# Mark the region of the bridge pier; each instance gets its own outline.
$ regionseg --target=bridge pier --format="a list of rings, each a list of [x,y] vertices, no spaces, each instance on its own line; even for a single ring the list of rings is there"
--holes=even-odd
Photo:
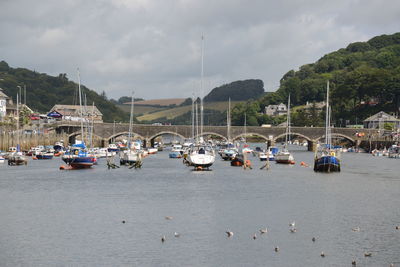
[[[317,148],[317,143],[314,141],[308,141],[308,151],[315,152]]]
[[[269,140],[267,140],[267,145],[268,147],[275,146],[275,141],[271,139]]]

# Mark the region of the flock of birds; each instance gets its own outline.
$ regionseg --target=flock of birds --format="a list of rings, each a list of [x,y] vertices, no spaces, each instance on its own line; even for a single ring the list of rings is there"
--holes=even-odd
[[[289,224],[289,230],[292,234],[297,232],[295,221],[294,221],[290,223]],[[228,238],[232,238],[234,235],[233,231],[229,230],[225,232]],[[268,232],[268,228],[264,228],[259,230],[260,235],[267,234]],[[360,227],[355,227],[351,229],[354,232],[358,232],[361,230]],[[369,252],[365,252],[364,255],[366,257],[371,257],[373,253]],[[180,237],[180,233],[174,232],[174,236],[175,238],[179,238]],[[161,238],[162,243],[166,242],[166,237],[164,234]],[[171,216],[166,216],[165,219],[167,220],[171,220],[174,218]],[[356,260],[352,260],[352,265],[356,267],[357,263]],[[277,245],[274,249],[275,252],[279,252],[280,249]],[[257,239],[257,235],[255,232],[252,237],[254,240]],[[325,254],[323,250],[320,255],[321,257],[325,257]],[[316,238],[312,236],[312,242],[316,242]],[[395,228],[396,230],[400,230],[400,226],[396,226]],[[395,267],[394,263],[392,263],[388,266],[393,267]],[[125,219],[124,221],[123,219],[122,223],[126,223]]]

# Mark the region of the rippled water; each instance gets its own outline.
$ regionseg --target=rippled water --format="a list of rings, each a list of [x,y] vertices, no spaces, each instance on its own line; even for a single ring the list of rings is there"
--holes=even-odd
[[[272,164],[269,171],[259,169],[262,163],[251,157],[254,168],[250,170],[229,166],[228,162],[217,160],[211,171],[195,172],[182,164],[180,159],[169,159],[166,151],[145,159],[143,170],[130,170],[126,168],[107,170],[104,161],[90,170],[60,171],[61,160],[41,161],[30,161],[27,167],[0,165],[0,266],[62,266],[66,265],[81,266],[333,266],[351,266],[351,261],[355,259],[360,266],[387,266],[393,262],[400,267],[400,231],[394,228],[400,224],[400,189],[399,160],[354,153],[343,154],[342,172],[331,174],[314,173],[310,168]],[[304,151],[295,151],[296,161],[312,162],[313,153]],[[289,232],[289,224],[292,220],[296,222],[297,233]],[[257,230],[268,227],[268,233],[260,236]],[[224,233],[228,230],[234,231],[234,236],[230,239]],[[366,251],[372,252],[372,257],[363,257]],[[361,227],[359,233],[351,230],[355,227]],[[182,235],[178,238],[174,238],[174,231]],[[252,235],[257,232],[258,239],[253,240]],[[159,241],[164,234],[167,242]],[[164,216],[172,216],[173,220],[166,220]],[[320,257],[321,250],[326,254],[325,258]],[[279,252],[273,251],[276,246],[280,248]],[[310,240],[316,236],[316,243]]]

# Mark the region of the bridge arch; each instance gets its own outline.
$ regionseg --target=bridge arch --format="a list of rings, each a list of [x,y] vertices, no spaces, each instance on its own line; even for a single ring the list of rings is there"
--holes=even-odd
[[[353,138],[349,136],[343,134],[337,133],[331,133],[331,136],[334,137],[341,137],[349,141],[353,144],[357,143],[355,142],[357,141]],[[317,141],[318,141],[325,138],[325,135],[322,136],[315,139]]]
[[[186,137],[176,132],[170,131],[163,131],[159,132],[148,138],[153,144],[153,140],[158,137],[162,135],[168,134],[177,136],[183,139],[187,138]]]
[[[270,139],[266,136],[258,133],[252,132],[248,132],[250,133],[242,133],[232,138],[234,139],[231,140],[235,140],[238,139],[242,137],[253,136],[257,136],[262,138],[266,140],[267,141]]]
[[[294,136],[298,136],[303,138],[310,142],[311,142],[315,141],[313,140],[307,136],[304,135],[299,133],[293,132],[289,135]],[[286,133],[281,133],[283,134],[278,135],[273,138],[274,143],[275,142],[280,138],[285,137]]]
[[[110,136],[106,138],[106,139],[109,144],[111,140],[117,137],[124,135],[128,136],[129,134],[129,132],[127,131],[123,131],[125,132],[120,132]],[[139,134],[132,132],[134,133],[131,133],[132,138],[134,136],[138,136],[141,140],[145,140],[145,138]]]
[[[213,135],[217,136],[221,138],[225,141],[227,141],[227,137],[218,133],[212,132],[202,132],[204,133],[195,136],[195,139],[202,136]]]
[[[80,130],[75,132],[74,132],[68,135],[68,140],[69,144],[71,144],[75,143],[75,140],[76,136],[81,135],[82,132]],[[96,138],[100,140],[104,140],[103,139],[101,136],[94,134],[93,134],[94,139]]]

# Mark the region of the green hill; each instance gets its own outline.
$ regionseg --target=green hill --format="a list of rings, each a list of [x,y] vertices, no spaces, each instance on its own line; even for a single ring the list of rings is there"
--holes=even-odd
[[[227,101],[230,97],[232,101],[245,101],[251,99],[256,99],[262,96],[264,93],[263,81],[258,79],[248,79],[250,80],[237,81],[217,87],[212,90],[208,95],[204,97],[204,102]]]
[[[26,85],[26,100],[28,106],[35,111],[42,113],[46,113],[56,104],[78,104],[77,97],[77,84],[68,80],[66,74],[60,74],[54,77],[44,73],[40,73],[23,68],[12,68],[4,61],[0,61],[0,86],[8,96],[12,97],[15,101],[18,91],[17,86],[21,86]],[[88,105],[94,103],[103,114],[103,120],[106,122],[112,122],[113,120],[122,121],[128,121],[130,115],[118,108],[115,104],[108,100],[104,92],[100,95],[94,91],[89,89],[81,85],[82,92],[86,95]]]
[[[392,35],[383,35],[375,37],[366,42],[356,42],[334,52],[327,54],[314,63],[301,66],[298,71],[291,70],[284,75],[280,81],[280,87],[276,92],[266,95],[258,101],[261,110],[267,105],[271,104],[286,103],[289,93],[293,105],[302,105],[308,102],[325,101],[326,83],[329,79],[331,83],[331,100],[333,120],[339,125],[339,121],[359,122],[369,116],[381,110],[392,113],[399,112],[400,96],[400,32]]]

